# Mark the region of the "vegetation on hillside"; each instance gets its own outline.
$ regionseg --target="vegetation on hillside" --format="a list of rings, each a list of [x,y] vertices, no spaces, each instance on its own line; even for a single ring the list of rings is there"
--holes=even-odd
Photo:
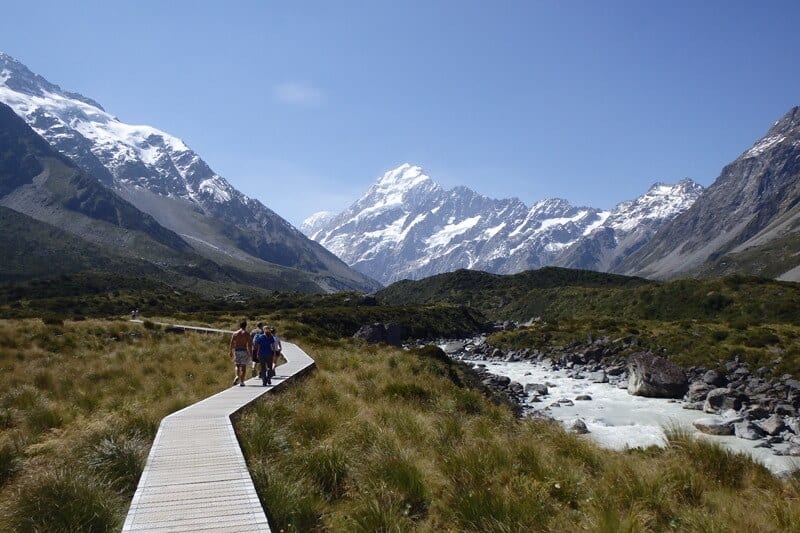
[[[674,321],[691,319],[748,323],[777,322],[800,324],[800,284],[774,281],[755,277],[738,276],[716,279],[684,279],[665,282],[655,282],[621,276],[556,268],[546,268],[510,276],[503,276],[471,271],[460,271],[413,282],[400,282],[378,292],[376,296],[382,303],[396,305],[434,302],[470,305],[494,319],[526,321],[535,317],[552,320],[606,317]]]

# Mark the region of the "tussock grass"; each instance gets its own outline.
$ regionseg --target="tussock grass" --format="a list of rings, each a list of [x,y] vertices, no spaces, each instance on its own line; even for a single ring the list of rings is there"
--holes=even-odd
[[[0,320],[0,531],[113,531],[121,525],[162,417],[230,385],[232,370],[227,354],[227,339],[220,335],[171,334],[122,321],[68,321],[48,324],[32,320]]]
[[[750,459],[673,429],[669,434],[670,448],[616,452],[604,450],[548,421],[518,419],[507,405],[494,403],[465,384],[474,382],[469,370],[428,350],[407,352],[386,347],[360,348],[360,344],[347,342],[305,346],[315,357],[319,369],[305,380],[279,394],[266,396],[239,418],[236,424],[258,491],[274,527],[286,531],[498,531],[796,531],[800,518],[800,480],[779,480]]]

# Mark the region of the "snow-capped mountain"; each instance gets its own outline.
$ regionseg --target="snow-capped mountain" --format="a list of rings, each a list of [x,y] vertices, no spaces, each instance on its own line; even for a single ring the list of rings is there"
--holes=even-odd
[[[567,267],[616,272],[621,262],[649,240],[660,227],[691,207],[704,190],[702,186],[687,178],[673,185],[656,183],[643,195],[633,200],[622,202],[609,212],[604,222],[590,233],[566,249],[553,264]]]
[[[139,209],[153,216],[159,223],[181,235],[201,254],[213,260],[248,271],[261,270],[275,264],[313,273],[323,289],[353,288],[370,290],[377,287],[374,281],[350,269],[336,257],[303,234],[261,203],[242,194],[215,172],[179,138],[151,126],[126,124],[106,111],[94,100],[64,90],[32,72],[24,65],[7,54],[0,53],[0,101],[8,105],[56,149]]]
[[[355,203],[337,216],[313,214],[303,226],[308,235],[322,244],[354,268],[384,283],[406,278],[415,279],[460,268],[478,269],[498,273],[512,273],[556,263],[570,248],[602,231],[609,230],[621,236],[631,235],[644,225],[653,227],[691,205],[697,185],[687,179],[675,186],[657,184],[641,198],[621,204],[611,212],[589,207],[576,207],[561,199],[542,200],[529,207],[517,199],[491,199],[464,187],[444,190],[417,166],[404,164],[380,177]]]

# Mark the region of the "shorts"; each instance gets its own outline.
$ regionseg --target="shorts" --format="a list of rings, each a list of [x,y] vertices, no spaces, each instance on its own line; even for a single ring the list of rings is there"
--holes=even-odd
[[[235,365],[248,365],[250,357],[249,356],[247,350],[243,349],[236,349],[234,352]]]

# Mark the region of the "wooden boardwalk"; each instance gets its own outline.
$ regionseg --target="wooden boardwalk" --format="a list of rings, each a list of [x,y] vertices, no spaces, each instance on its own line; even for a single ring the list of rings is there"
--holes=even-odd
[[[282,341],[284,355],[287,362],[276,369],[277,374],[272,380],[273,386],[263,387],[259,377],[248,380],[245,387],[235,386],[165,417],[161,422],[123,526],[123,532],[175,532],[182,531],[269,532],[270,528],[256,492],[231,422],[232,415],[262,395],[284,385],[290,380],[313,368],[315,362],[296,345]],[[184,329],[208,332],[233,333],[222,330],[185,326],[171,326]]]

